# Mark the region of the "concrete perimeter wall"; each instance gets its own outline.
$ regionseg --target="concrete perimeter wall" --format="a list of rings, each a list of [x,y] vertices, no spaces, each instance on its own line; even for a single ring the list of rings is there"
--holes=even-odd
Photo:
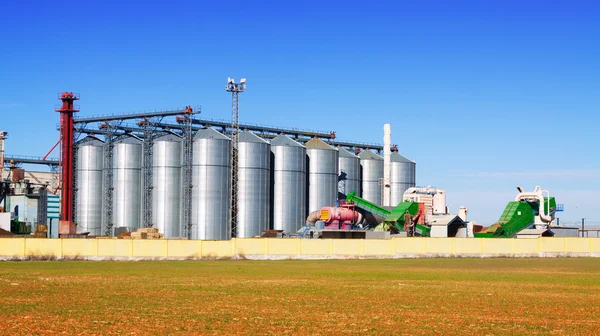
[[[600,257],[600,238],[591,238],[556,237],[552,238],[526,239],[432,238],[395,238],[386,240],[314,239],[233,239],[229,241],[169,240],[80,239],[0,238],[0,260],[33,259],[78,259],[103,260],[215,259],[219,258],[276,259],[342,259],[365,258],[408,258],[431,257],[556,257],[563,256],[586,257]]]

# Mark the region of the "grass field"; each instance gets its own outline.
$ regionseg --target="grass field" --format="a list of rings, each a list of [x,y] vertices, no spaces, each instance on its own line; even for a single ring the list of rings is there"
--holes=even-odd
[[[404,260],[294,261],[190,261],[168,262],[0,262],[0,334],[139,334],[318,334],[395,334],[418,335],[440,334],[481,335],[491,334],[558,335],[591,335],[600,333],[600,259],[411,259]]]

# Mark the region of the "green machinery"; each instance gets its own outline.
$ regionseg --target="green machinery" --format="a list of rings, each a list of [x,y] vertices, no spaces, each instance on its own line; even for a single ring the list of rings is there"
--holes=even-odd
[[[11,224],[10,229],[11,233],[16,234],[29,234],[31,233],[31,229],[29,225],[28,226],[25,222],[21,222],[16,218],[12,220],[10,224]]]
[[[515,237],[519,231],[526,229],[534,225],[539,225],[546,226],[554,219],[554,215],[557,210],[556,201],[554,197],[544,196],[544,192],[538,186],[534,192],[525,192],[519,187],[519,193],[514,201],[509,202],[499,220],[494,224],[482,231],[473,233],[475,237],[488,238],[508,238]]]
[[[347,195],[346,202],[352,204],[361,209],[367,211],[376,216],[384,218],[383,222],[377,227],[386,230],[393,227],[396,231],[400,232],[404,231],[404,217],[407,210],[413,219],[419,213],[419,207],[418,203],[405,201],[400,203],[394,208],[390,210],[387,209],[357,196],[354,191]],[[415,234],[422,236],[429,236],[431,228],[420,224],[415,224]]]

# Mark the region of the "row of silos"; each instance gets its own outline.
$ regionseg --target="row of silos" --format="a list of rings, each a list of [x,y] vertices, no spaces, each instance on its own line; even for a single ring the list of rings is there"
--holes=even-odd
[[[370,201],[381,204],[381,189],[380,180],[383,176],[383,158],[370,151],[364,151],[357,156],[342,148],[335,148],[318,139],[309,140],[304,146],[283,135],[276,137],[270,143],[249,132],[239,134],[237,206],[237,237],[250,237],[260,234],[263,230],[271,228],[292,232],[303,226],[308,213],[334,203],[338,199],[353,191]],[[212,128],[197,131],[193,143],[192,182],[192,211],[190,239],[224,240],[232,237],[229,221],[230,199],[230,139]],[[182,142],[178,136],[168,134],[155,139],[153,147],[153,218],[157,228],[168,237],[182,236],[183,168]],[[142,222],[143,166],[143,154],[142,141],[135,137],[124,136],[113,143],[113,227],[123,227],[132,230],[140,227]],[[104,144],[99,139],[87,138],[78,145],[77,186],[77,224],[84,230],[97,235],[103,234],[102,201],[104,194]],[[402,195],[403,190],[414,185],[414,163],[394,152],[392,162],[392,195]]]

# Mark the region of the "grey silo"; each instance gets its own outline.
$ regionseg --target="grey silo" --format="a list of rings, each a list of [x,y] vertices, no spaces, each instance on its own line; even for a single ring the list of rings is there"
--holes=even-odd
[[[183,160],[182,143],[181,138],[173,134],[166,134],[155,139],[152,147],[153,155],[153,178],[152,201],[153,205],[152,214],[153,221],[161,234],[163,232],[165,238],[181,237],[181,215],[182,193],[182,168]]]
[[[380,205],[382,204],[382,187],[380,181],[383,177],[384,160],[381,156],[376,154],[369,150],[363,150],[358,156],[360,159],[360,163],[362,172],[361,176],[362,180],[362,198],[370,202]]]
[[[307,212],[306,203],[306,148],[302,145],[284,135],[279,135],[271,141],[271,149],[273,161],[272,165],[273,169],[273,198],[272,202],[273,222],[273,228],[277,230],[282,230],[285,232],[296,232],[304,225]]]
[[[393,152],[391,155],[391,166],[390,181],[391,195],[390,199],[391,203],[390,205],[394,206],[403,201],[403,194],[408,188],[415,187],[416,179],[416,163],[413,161],[401,155],[397,152]]]
[[[113,224],[113,228],[121,228],[126,227],[130,232],[140,228],[141,222],[142,174],[142,160],[143,154],[142,145],[142,141],[134,137],[128,136],[124,136],[114,141],[113,154]]]
[[[341,147],[338,147],[339,155],[339,168],[340,172],[338,186],[338,190],[340,197],[344,198],[350,193],[354,191],[358,197],[361,195],[360,160],[356,155]]]
[[[207,128],[197,132],[193,141],[192,203],[191,239],[216,240],[227,240],[231,238],[231,227],[229,221],[229,207],[230,201],[229,196],[230,184],[229,180],[230,168],[230,153],[231,139],[211,128]]]
[[[77,193],[76,202],[77,206],[76,221],[79,232],[90,232],[90,235],[102,235],[102,213],[103,191],[103,180],[104,142],[94,137],[86,137],[77,145],[77,160],[76,164],[77,184]]]
[[[308,160],[308,213],[321,209],[323,206],[334,205],[337,198],[338,186],[338,170],[339,164],[338,160],[339,156],[338,150],[319,139],[315,138],[309,141],[305,144]]]
[[[263,230],[269,229],[270,209],[270,147],[269,143],[252,133],[246,131],[239,134],[237,156],[238,160],[237,179],[237,227],[236,238],[249,238],[260,235]]]

